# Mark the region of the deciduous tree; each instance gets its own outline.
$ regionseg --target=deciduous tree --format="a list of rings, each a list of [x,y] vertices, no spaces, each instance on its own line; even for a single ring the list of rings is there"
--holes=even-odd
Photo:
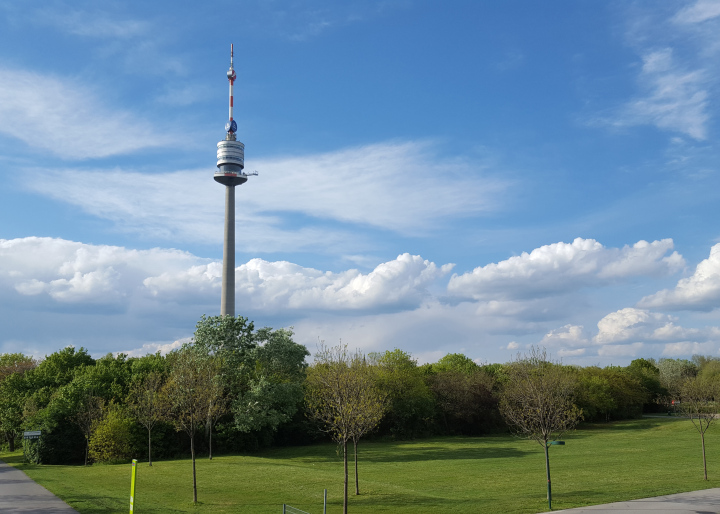
[[[321,423],[323,429],[342,447],[344,471],[344,495],[343,512],[347,514],[348,500],[348,478],[347,445],[352,440],[355,444],[356,468],[356,494],[360,494],[357,478],[357,443],[359,439],[378,424],[384,412],[384,396],[375,384],[369,368],[362,355],[349,353],[346,346],[341,345],[333,348],[321,347],[315,358],[315,363],[307,371],[305,400],[311,416]]]
[[[431,390],[426,382],[423,370],[417,364],[410,354],[399,349],[377,354],[369,354],[369,359],[377,368],[378,383],[382,391],[387,395],[389,407],[386,419],[383,424],[388,426],[390,433],[397,438],[411,438],[422,434],[427,431],[428,423],[432,418],[434,413],[434,400]]]
[[[125,407],[119,404],[111,403],[106,406],[104,417],[95,422],[95,426],[89,442],[89,454],[94,462],[113,462],[128,461],[132,453],[132,447],[131,443],[133,422],[126,411]]]
[[[87,467],[89,450],[89,444],[92,436],[99,422],[102,418],[104,413],[104,408],[105,402],[103,398],[93,395],[92,391],[87,391],[77,404],[77,409],[72,417],[73,420],[82,431],[85,438],[85,456],[84,465]]]
[[[704,379],[701,377],[692,377],[685,380],[680,388],[680,398],[679,409],[681,413],[690,419],[700,435],[701,439],[704,473],[704,479],[708,481],[707,474],[707,470],[705,446],[705,432],[715,423],[718,410],[716,399],[720,393],[720,385],[717,380],[709,379]]]
[[[209,356],[201,349],[192,346],[188,346],[168,356],[171,366],[170,376],[166,385],[166,390],[170,407],[169,412],[170,418],[177,430],[182,430],[189,436],[191,444],[191,451],[193,482],[193,502],[197,504],[197,489],[194,440],[197,431],[205,423],[212,404],[217,401],[216,395],[218,390],[217,385],[220,369],[219,359],[214,356]]]
[[[166,392],[163,388],[164,384],[164,377],[159,373],[155,372],[151,372],[131,385],[129,394],[127,398],[127,403],[131,413],[135,418],[148,432],[148,454],[149,466],[152,466],[152,430],[157,424],[167,418],[169,405]]]
[[[22,432],[23,414],[25,399],[28,388],[27,381],[22,373],[13,373],[5,378],[0,384],[0,430],[6,439],[11,452],[15,450],[15,441]]]
[[[15,373],[22,374],[36,367],[38,363],[34,358],[18,353],[7,353],[3,354],[0,354],[0,383],[9,376]]]
[[[549,361],[545,349],[532,348],[528,354],[520,356],[506,368],[508,380],[501,394],[500,409],[509,426],[519,435],[535,441],[544,448],[548,489],[548,501],[551,509],[551,484],[548,449],[549,441],[575,426],[581,418],[582,412],[574,403],[575,375],[559,364]]]

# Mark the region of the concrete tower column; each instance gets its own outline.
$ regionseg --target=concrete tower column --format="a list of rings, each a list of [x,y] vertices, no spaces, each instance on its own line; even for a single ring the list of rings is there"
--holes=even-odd
[[[223,265],[222,280],[221,315],[226,315],[235,316],[235,185],[226,185],[224,239]]]

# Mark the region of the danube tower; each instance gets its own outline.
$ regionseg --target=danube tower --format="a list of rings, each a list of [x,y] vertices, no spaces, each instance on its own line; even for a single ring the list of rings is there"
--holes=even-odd
[[[229,84],[229,120],[225,126],[226,132],[226,138],[217,144],[217,170],[214,174],[214,180],[226,186],[225,205],[224,242],[222,281],[221,315],[235,316],[235,186],[246,183],[248,175],[243,172],[244,166],[244,144],[236,139],[237,124],[233,118],[233,87],[236,76],[233,65],[233,47],[231,43],[231,52],[230,67],[227,73]]]

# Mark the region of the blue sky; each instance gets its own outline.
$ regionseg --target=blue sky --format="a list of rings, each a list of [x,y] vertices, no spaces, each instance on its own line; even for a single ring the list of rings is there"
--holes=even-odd
[[[313,350],[319,340],[369,351],[403,348],[424,363],[458,351],[482,362],[503,362],[532,345],[541,345],[566,363],[625,364],[636,357],[683,357],[720,352],[720,143],[720,1],[665,2],[309,1],[164,2],[0,1],[0,352],[20,351],[42,356],[70,344],[85,347],[94,355],[122,351],[135,355],[173,348],[190,336],[201,314],[219,314],[224,190],[213,179],[216,145],[224,136],[230,42],[235,44],[237,138],[246,144],[246,169],[260,172],[237,190],[236,310],[261,326],[294,327],[296,339]]]

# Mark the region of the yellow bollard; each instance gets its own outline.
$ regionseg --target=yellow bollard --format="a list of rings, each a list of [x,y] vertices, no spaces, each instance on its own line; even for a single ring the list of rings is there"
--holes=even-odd
[[[130,514],[133,514],[134,510],[135,485],[136,483],[137,460],[135,459],[132,460],[131,480],[130,501],[130,505],[129,510]]]

